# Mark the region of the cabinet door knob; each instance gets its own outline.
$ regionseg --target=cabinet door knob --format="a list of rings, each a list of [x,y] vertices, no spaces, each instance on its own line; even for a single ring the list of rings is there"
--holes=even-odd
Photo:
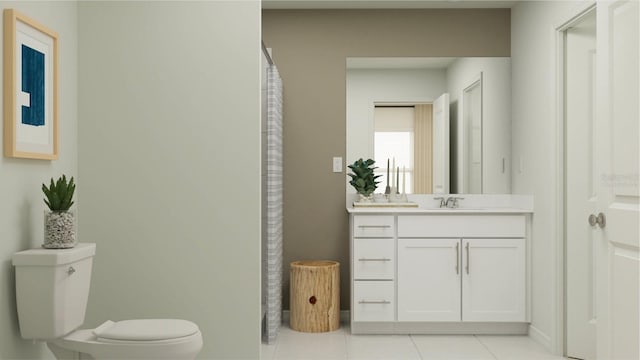
[[[592,226],[598,225],[600,228],[604,228],[606,225],[606,217],[601,211],[597,216],[594,214],[590,214],[588,218],[589,225]]]

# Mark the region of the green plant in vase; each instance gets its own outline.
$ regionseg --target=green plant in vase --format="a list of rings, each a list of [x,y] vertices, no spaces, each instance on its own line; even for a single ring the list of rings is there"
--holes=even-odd
[[[348,174],[352,179],[349,183],[353,186],[356,191],[361,197],[361,201],[371,201],[371,197],[377,187],[379,181],[375,181],[382,175],[374,175],[374,166],[375,161],[371,159],[363,160],[362,158],[347,166],[353,171]]]
[[[48,248],[71,248],[75,246],[75,228],[74,213],[69,209],[74,203],[73,198],[76,187],[73,176],[67,181],[66,175],[62,175],[56,182],[52,177],[49,187],[42,183],[42,190],[45,196],[44,201],[50,211],[45,211],[45,238],[43,247]]]

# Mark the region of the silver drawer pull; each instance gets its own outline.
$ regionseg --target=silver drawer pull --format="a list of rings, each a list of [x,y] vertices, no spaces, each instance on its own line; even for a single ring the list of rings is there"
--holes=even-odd
[[[384,262],[391,261],[391,259],[389,258],[359,258],[358,261],[367,262],[371,261],[375,261]]]
[[[466,254],[467,256],[466,261],[467,259],[466,266],[466,273],[469,274],[469,264],[470,260],[469,251],[469,243],[467,242],[465,247],[466,249]]]
[[[391,228],[391,225],[358,225],[359,228]]]
[[[390,304],[391,302],[386,300],[370,301],[366,300],[362,300],[357,303],[362,304]]]
[[[456,243],[456,265],[455,270],[456,268],[456,274],[459,274],[459,265],[460,259],[459,246],[460,244],[458,243],[460,242]]]

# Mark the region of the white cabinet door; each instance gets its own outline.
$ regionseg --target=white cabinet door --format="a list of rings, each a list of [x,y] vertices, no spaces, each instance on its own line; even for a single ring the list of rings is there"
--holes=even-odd
[[[462,239],[462,264],[461,269],[462,275],[462,321],[471,322],[525,322],[525,260],[525,239]]]
[[[460,303],[461,299],[460,288],[461,258],[460,239],[398,239],[398,274],[397,278],[398,304],[398,321],[460,321]]]

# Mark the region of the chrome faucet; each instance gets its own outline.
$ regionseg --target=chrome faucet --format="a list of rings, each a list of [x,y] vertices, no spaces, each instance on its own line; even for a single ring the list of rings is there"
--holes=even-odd
[[[464,198],[462,197],[450,196],[445,199],[444,197],[436,197],[432,198],[435,200],[440,200],[439,208],[458,208],[459,206],[459,200],[464,200]]]
[[[444,197],[435,197],[432,199],[436,200],[440,200],[439,208],[442,208],[446,206],[446,201]]]
[[[445,206],[448,208],[458,208],[459,206],[459,200],[463,200],[465,199],[461,197],[451,196],[447,198],[445,202]]]

